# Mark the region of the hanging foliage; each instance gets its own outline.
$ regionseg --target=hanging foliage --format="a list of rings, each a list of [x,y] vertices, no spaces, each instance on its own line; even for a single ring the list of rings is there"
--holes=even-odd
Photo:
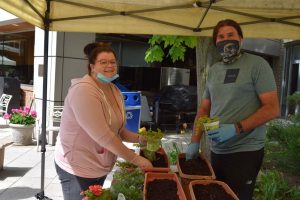
[[[147,63],[156,62],[154,61],[162,62],[163,58],[166,57],[170,56],[171,59],[173,63],[177,61],[178,60],[184,61],[184,57],[186,50],[187,47],[191,48],[195,48],[197,42],[196,37],[190,36],[181,36],[159,35],[155,35],[150,38],[148,42],[150,45],[145,54],[145,60]],[[168,53],[166,56],[165,54],[164,49],[168,49]]]

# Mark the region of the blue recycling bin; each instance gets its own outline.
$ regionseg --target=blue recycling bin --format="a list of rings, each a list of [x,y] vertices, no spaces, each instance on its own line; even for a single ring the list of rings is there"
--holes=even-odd
[[[137,133],[140,126],[141,107],[141,93],[139,92],[122,92],[124,99],[126,114],[126,128],[131,131]]]

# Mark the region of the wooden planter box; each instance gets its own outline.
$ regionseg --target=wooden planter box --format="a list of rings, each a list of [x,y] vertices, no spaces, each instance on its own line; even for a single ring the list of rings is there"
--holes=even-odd
[[[144,189],[143,193],[144,197],[143,200],[148,200],[147,197],[147,191],[149,183],[153,181],[159,179],[157,180],[165,179],[172,180],[176,182],[177,188],[177,194],[180,200],[187,200],[184,192],[176,174],[170,173],[158,173],[149,172],[145,174]],[[162,200],[164,197],[165,196],[162,196]],[[164,195],[163,193],[162,195]]]
[[[201,185],[216,184],[220,186],[224,189],[224,193],[226,193],[230,196],[231,196],[233,200],[239,200],[239,199],[236,195],[226,183],[220,181],[214,180],[195,180],[190,182],[189,187],[191,198],[192,200],[196,200],[200,198],[196,198],[193,187],[196,185]],[[217,198],[215,199],[217,200]],[[219,197],[218,199],[220,199]]]
[[[205,163],[209,170],[210,174],[211,175],[199,174],[197,175],[187,174],[182,171],[180,164],[180,159],[185,159],[185,153],[182,153],[178,155],[177,164],[177,166],[181,182],[183,189],[186,195],[187,199],[191,199],[189,188],[189,183],[194,180],[211,180],[216,179],[216,177],[212,167],[210,163],[205,157],[200,154],[199,155],[199,156],[204,163]]]
[[[160,149],[156,151],[156,155],[157,154],[163,155],[163,157],[165,161],[167,164],[167,166],[165,167],[154,167],[156,166],[149,168],[143,168],[143,171],[148,172],[169,172],[170,170],[170,164],[166,153],[164,149],[162,148],[160,148]],[[142,151],[144,150],[141,150],[140,153],[140,155],[142,155]]]

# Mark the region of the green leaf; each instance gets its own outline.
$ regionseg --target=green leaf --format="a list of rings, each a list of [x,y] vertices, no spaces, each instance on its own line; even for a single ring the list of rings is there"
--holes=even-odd
[[[163,50],[162,49],[159,45],[157,45],[150,47],[146,52],[145,61],[148,63],[156,61],[161,62],[163,60],[164,54]]]
[[[190,48],[195,48],[197,43],[197,41],[196,37],[190,36],[186,36],[184,40],[185,45]]]
[[[180,60],[184,61],[184,56],[186,49],[185,47],[181,46],[172,46],[169,51],[169,54],[171,58],[173,63],[178,60]]]

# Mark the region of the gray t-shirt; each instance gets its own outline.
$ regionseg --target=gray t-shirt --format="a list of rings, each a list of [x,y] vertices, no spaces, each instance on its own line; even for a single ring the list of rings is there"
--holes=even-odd
[[[220,62],[217,63],[212,66],[209,72],[205,92],[204,90],[203,98],[210,99],[211,103],[210,117],[219,116],[221,124],[225,124],[236,123],[248,117],[255,112],[261,105],[258,95],[262,93],[276,90],[276,85],[272,69],[266,61],[261,57],[246,53],[244,53],[238,60],[231,64],[225,65]],[[222,154],[247,151],[254,151],[263,148],[266,134],[266,125],[259,126],[252,131],[248,133],[243,133],[239,136],[236,136],[222,143],[215,144],[217,143],[212,142],[212,152]]]

